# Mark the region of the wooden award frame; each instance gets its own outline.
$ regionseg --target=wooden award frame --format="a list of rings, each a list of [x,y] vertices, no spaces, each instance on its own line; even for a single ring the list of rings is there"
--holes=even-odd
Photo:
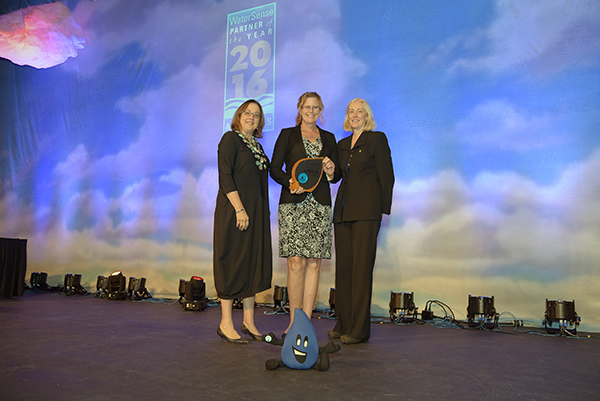
[[[322,162],[325,157],[319,157],[315,158],[306,158],[298,160],[294,165],[292,169],[292,183],[289,190],[298,190],[302,186],[305,192],[311,192],[318,186],[323,174],[323,167]]]

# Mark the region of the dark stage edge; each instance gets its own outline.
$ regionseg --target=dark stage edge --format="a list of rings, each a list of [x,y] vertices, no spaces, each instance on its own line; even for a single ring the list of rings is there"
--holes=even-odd
[[[115,301],[85,296],[26,292],[22,298],[0,300],[0,400],[377,400],[595,400],[600,398],[600,340],[540,336],[513,332],[512,327],[500,333],[477,330],[441,329],[426,325],[373,324],[370,343],[343,346],[339,353],[331,355],[330,369],[326,372],[293,370],[285,368],[267,372],[264,365],[266,360],[280,357],[280,347],[254,342],[242,346],[222,342],[215,332],[220,318],[219,307],[200,312],[184,311],[178,303]],[[267,315],[271,309],[256,308],[257,326],[264,332],[273,331],[278,335],[287,327],[288,315]],[[321,346],[327,343],[326,333],[335,325],[331,319],[318,319],[315,312],[312,319]],[[233,315],[240,326],[242,311],[236,310]]]

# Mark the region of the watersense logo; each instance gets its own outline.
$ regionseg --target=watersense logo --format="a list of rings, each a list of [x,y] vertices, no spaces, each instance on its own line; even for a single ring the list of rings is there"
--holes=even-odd
[[[265,117],[265,124],[264,131],[274,130],[274,92],[276,3],[265,5],[227,15],[226,65],[224,107],[224,131],[230,130],[231,121],[236,110],[245,100],[252,98],[258,101],[262,106]]]

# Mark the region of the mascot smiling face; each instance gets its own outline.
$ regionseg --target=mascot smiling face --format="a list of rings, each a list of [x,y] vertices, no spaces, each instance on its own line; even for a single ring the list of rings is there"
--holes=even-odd
[[[295,309],[294,321],[285,338],[281,352],[281,357],[284,364],[291,369],[310,369],[317,361],[319,354],[319,348],[316,333],[312,324],[305,312],[299,309]]]

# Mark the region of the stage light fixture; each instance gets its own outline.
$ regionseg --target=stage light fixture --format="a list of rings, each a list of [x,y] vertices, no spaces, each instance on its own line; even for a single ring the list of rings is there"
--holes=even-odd
[[[32,290],[34,290],[36,289],[37,281],[38,283],[39,272],[32,272],[30,276],[30,285]]]
[[[86,294],[87,290],[81,285],[81,280],[82,274],[73,274],[69,273],[65,275],[64,282],[64,287],[65,295]]]
[[[473,296],[469,295],[468,302],[467,313],[468,323],[470,327],[487,328],[494,328],[498,326],[498,315],[496,312],[494,305],[494,296],[490,297],[480,296]]]
[[[285,305],[289,303],[287,289],[288,287],[275,285],[274,290],[273,296],[274,306],[274,311],[282,313],[288,313],[285,308]]]
[[[179,291],[180,297],[179,302],[181,303],[184,310],[197,311],[205,310],[207,308],[206,293],[206,286],[202,277],[196,276],[192,276],[188,282],[182,279],[179,282]]]
[[[122,300],[127,298],[127,292],[125,286],[125,278],[121,271],[114,271],[108,276],[107,289],[107,299],[112,300]]]
[[[575,335],[577,327],[581,320],[575,311],[575,301],[551,300],[546,299],[546,308],[545,317],[543,322],[546,330],[549,334],[566,334]],[[557,323],[558,327],[552,327],[554,323]]]
[[[108,277],[105,277],[100,275],[97,277],[96,290],[95,297],[106,297],[108,293]]]
[[[147,290],[145,285],[146,283],[146,278],[140,278],[130,277],[128,285],[128,298],[135,300],[141,300],[147,298],[152,298],[151,294]]]
[[[49,291],[51,290],[48,284],[47,283],[47,273],[43,272],[32,272],[31,276],[30,277],[30,284],[33,291]]]
[[[181,279],[179,281],[179,288],[178,290],[180,298],[179,299],[180,304],[181,302],[181,301],[185,299],[186,281],[187,280]]]
[[[390,320],[395,323],[403,323],[415,321],[417,318],[417,308],[414,302],[414,292],[409,293],[405,292],[397,292],[391,291],[389,307]]]

